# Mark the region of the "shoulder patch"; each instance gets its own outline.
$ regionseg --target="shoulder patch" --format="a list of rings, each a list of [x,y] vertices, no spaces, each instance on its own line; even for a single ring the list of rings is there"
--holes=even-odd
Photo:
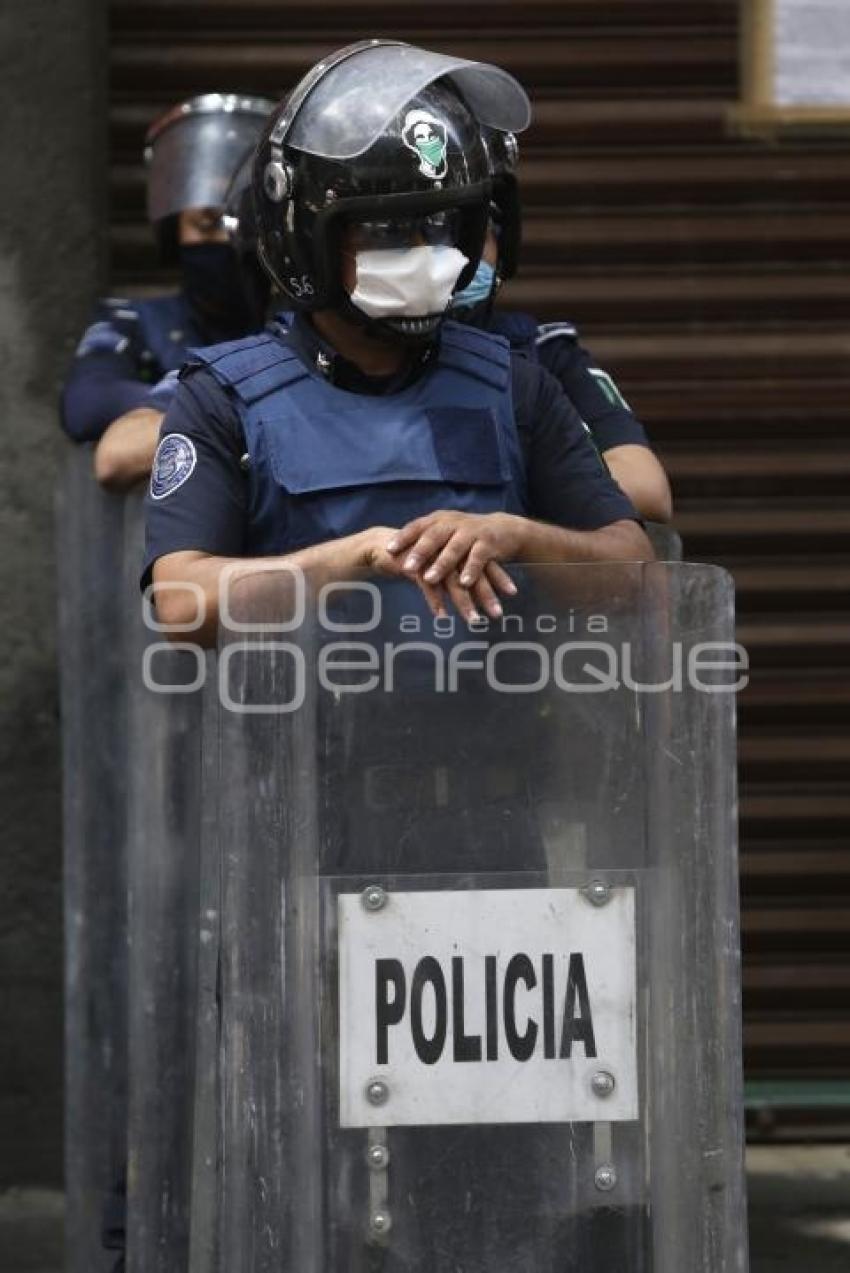
[[[193,442],[183,434],[168,434],[160,441],[154,458],[150,486],[151,499],[158,500],[163,499],[174,492],[188,480],[197,465],[197,453]]]
[[[625,399],[611,376],[603,370],[597,367],[589,367],[588,371],[612,406],[618,406],[630,412],[631,408]]]

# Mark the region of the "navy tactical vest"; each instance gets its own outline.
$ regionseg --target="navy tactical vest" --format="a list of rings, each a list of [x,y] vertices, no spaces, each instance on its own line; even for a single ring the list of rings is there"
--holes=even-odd
[[[536,340],[538,329],[537,320],[530,315],[518,312],[498,310],[491,312],[487,320],[486,330],[507,339],[513,351],[527,357],[532,361],[537,361]]]
[[[182,294],[177,294],[134,301],[131,306],[137,311],[139,325],[138,336],[141,344],[153,363],[152,374],[157,377],[182,366],[189,354],[189,347],[203,341],[203,334],[197,326],[188,302]]]
[[[376,526],[396,527],[442,507],[484,513],[499,511],[527,514],[525,469],[513,414],[510,347],[504,339],[448,321],[442,328],[438,354],[429,368],[412,384],[396,393],[373,397],[339,389],[305,363],[283,338],[270,332],[190,353],[194,364],[204,364],[237,401],[249,457],[244,461],[250,487],[250,533],[244,552],[250,556],[289,552]]]

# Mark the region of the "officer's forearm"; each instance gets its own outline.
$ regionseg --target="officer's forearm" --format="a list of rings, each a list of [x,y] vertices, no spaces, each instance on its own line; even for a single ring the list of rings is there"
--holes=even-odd
[[[95,476],[100,484],[112,490],[123,491],[144,480],[150,475],[158,442],[160,427],[163,416],[161,412],[143,408],[129,412],[113,421],[103,435],[95,451],[94,464]]]
[[[99,360],[96,368],[84,359],[73,369],[64,387],[61,405],[61,416],[63,428],[76,442],[97,441],[113,421],[141,406],[151,389],[132,375],[123,358]]]
[[[521,529],[518,559],[528,563],[542,563],[610,561],[654,561],[654,553],[649,540],[639,523],[628,520],[619,520],[599,529],[590,531],[577,531],[527,519],[521,519],[524,524]]]
[[[153,568],[154,601],[159,622],[165,626],[168,639],[176,642],[191,641],[207,647],[215,647],[222,610],[222,596],[226,588],[230,614],[236,620],[273,622],[287,617],[294,592],[294,571],[302,571],[313,587],[349,576],[362,567],[364,536],[359,534],[327,542],[289,554],[251,559],[225,557],[191,551],[170,553],[158,559]]]

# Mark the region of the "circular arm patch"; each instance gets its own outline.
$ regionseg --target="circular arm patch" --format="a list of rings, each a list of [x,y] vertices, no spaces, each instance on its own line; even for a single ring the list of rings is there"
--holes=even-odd
[[[197,461],[196,449],[192,441],[184,435],[179,433],[166,436],[159,443],[154,459],[150,487],[151,498],[155,500],[163,499],[171,494],[186,482],[196,467]]]

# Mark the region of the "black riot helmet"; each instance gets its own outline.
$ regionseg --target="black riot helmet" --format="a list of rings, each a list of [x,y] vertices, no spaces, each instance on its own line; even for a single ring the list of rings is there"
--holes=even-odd
[[[342,49],[313,68],[271,118],[256,152],[253,186],[258,226],[258,254],[273,280],[295,309],[339,309],[362,324],[365,315],[354,309],[342,285],[340,247],[343,228],[353,222],[389,225],[420,222],[427,233],[429,223],[451,222],[452,243],[469,259],[455,285],[461,289],[473,276],[482,249],[490,194],[489,165],[480,130],[482,120],[516,130],[526,127],[531,113],[525,93],[513,78],[496,67],[452,58],[393,41],[369,41]]]
[[[500,279],[508,279],[514,276],[518,267],[521,242],[522,224],[521,206],[516,171],[518,160],[518,145],[515,133],[483,126],[481,131],[488,158],[492,189],[492,203],[491,214],[498,233],[498,258],[497,273]]]
[[[236,167],[252,154],[263,126],[275,104],[266,98],[233,94],[209,93],[194,97],[173,107],[151,124],[145,138],[145,159],[148,170],[147,206],[149,218],[155,227],[163,265],[177,262],[177,223],[180,211],[195,207],[223,208],[228,187]]]

